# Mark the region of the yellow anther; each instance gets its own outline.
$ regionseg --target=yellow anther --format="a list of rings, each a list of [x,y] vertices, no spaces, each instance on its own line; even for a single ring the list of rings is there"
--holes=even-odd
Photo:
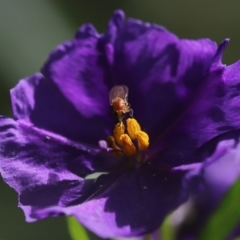
[[[107,139],[107,145],[110,149],[111,148],[115,149],[117,146],[113,137],[114,136],[109,136]]]
[[[121,139],[122,147],[122,148],[124,152],[127,156],[131,156],[135,155],[137,151],[136,148],[133,143],[130,137],[126,134],[122,134],[120,138]]]
[[[121,150],[116,144],[113,136],[109,136],[107,139],[107,143],[108,147],[112,148],[113,150],[110,151],[113,155],[117,157],[121,157],[123,154],[123,152]]]
[[[131,138],[132,139],[136,139],[136,135],[140,130],[141,132],[141,128],[139,124],[136,119],[132,118],[128,118],[126,122],[127,124],[127,129],[128,133]]]
[[[143,151],[147,149],[149,145],[149,137],[147,133],[142,131],[138,131],[136,135],[136,136],[138,143],[138,147],[140,151]]]
[[[122,145],[122,143],[120,139],[121,137],[121,135],[123,135],[125,131],[125,127],[123,123],[122,122],[118,122],[120,123],[116,124],[115,129],[114,127],[113,134],[114,138],[117,143],[117,144]]]

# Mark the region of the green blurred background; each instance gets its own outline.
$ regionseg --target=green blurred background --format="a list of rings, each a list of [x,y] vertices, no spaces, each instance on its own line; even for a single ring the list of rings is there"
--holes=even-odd
[[[108,20],[114,10],[118,8],[123,9],[128,17],[138,18],[150,22],[154,22],[163,25],[174,33],[183,38],[203,38],[207,37],[219,43],[225,38],[231,38],[230,44],[224,56],[224,62],[228,64],[232,63],[240,58],[240,33],[239,29],[240,21],[240,1],[234,0],[231,1],[211,0],[118,0],[0,0],[0,114],[11,116],[9,90],[22,78],[38,71],[52,49],[58,44],[65,40],[72,38],[79,25],[86,22],[92,22],[100,32],[104,31]],[[21,210],[17,208],[17,194],[11,189],[0,178],[0,240],[70,240],[66,226],[65,218],[50,219],[31,224],[25,223],[23,214]]]

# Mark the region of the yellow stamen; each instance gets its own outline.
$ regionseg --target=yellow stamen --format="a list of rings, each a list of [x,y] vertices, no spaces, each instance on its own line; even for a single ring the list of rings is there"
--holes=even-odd
[[[138,131],[136,135],[136,136],[138,143],[138,147],[140,151],[143,151],[147,149],[149,145],[149,137],[147,133],[142,131]]]
[[[123,153],[121,149],[116,145],[115,140],[113,136],[109,136],[107,139],[107,143],[108,147],[112,148],[113,150],[110,151],[114,156],[119,157],[123,156]]]
[[[141,160],[141,156],[140,152],[137,152],[137,148],[140,151],[144,151],[148,148],[149,144],[149,137],[147,133],[143,131],[141,131],[141,128],[139,124],[136,119],[132,118],[128,118],[126,121],[127,133],[125,133],[125,126],[124,122],[121,121],[116,124],[113,131],[113,136],[109,136],[107,140],[108,144],[109,147],[113,149],[110,152],[116,156],[121,156],[125,154],[126,155],[130,157],[136,155],[137,160],[139,161]],[[135,140],[135,145],[134,144],[132,140]],[[138,147],[135,146],[137,142]]]
[[[133,140],[136,139],[136,135],[140,130],[141,132],[141,128],[139,124],[136,119],[132,118],[128,118],[126,122],[127,124],[127,130],[129,135]]]
[[[115,138],[114,140],[113,136],[109,136],[107,139],[107,146],[114,149],[118,147],[117,146],[115,142]]]
[[[121,122],[119,122],[115,127],[113,133],[114,138],[117,143],[117,144],[122,145],[122,142],[120,138],[121,138],[121,135],[123,135],[125,131],[125,127],[123,123]]]
[[[127,156],[131,156],[135,155],[137,151],[136,148],[133,143],[130,137],[126,134],[122,134],[120,138],[121,139],[122,147],[122,148],[124,152]]]

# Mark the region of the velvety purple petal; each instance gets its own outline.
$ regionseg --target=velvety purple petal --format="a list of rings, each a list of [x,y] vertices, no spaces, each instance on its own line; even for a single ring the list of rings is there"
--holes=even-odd
[[[239,69],[240,63],[239,61],[233,65],[229,66],[224,70],[215,71],[210,73],[205,84],[204,83],[189,109],[183,115],[178,127],[180,133],[182,132],[190,135],[192,139],[198,142],[198,146],[200,146],[207,141],[219,135],[235,129],[240,129],[240,73]]]
[[[202,169],[202,173],[201,175],[205,189],[205,193],[208,197],[212,199],[212,203],[219,201],[220,197],[222,197],[225,192],[229,189],[240,176],[240,148],[239,139],[237,145],[235,140],[225,140],[227,141],[220,142],[214,154],[203,164]]]
[[[181,182],[184,173],[179,171],[173,172],[165,171],[158,171],[154,168],[150,166],[145,165],[138,169],[131,170],[120,173],[114,173],[107,175],[103,175],[96,181],[97,191],[86,201],[80,205],[66,208],[50,208],[43,211],[35,211],[32,215],[48,217],[49,216],[62,214],[73,215],[83,224],[88,228],[97,234],[102,237],[121,237],[139,236],[151,232],[157,228],[168,213],[177,207],[187,199],[188,195]]]
[[[27,122],[21,121],[15,121],[11,119],[3,117],[0,117],[0,122],[1,164],[6,164],[7,167],[9,160],[14,166],[17,162],[21,163],[39,166],[44,165],[42,166],[62,172],[66,170],[71,172],[75,175],[82,177],[84,177],[94,172],[107,172],[114,169],[122,160],[119,158],[113,158],[111,154],[107,153],[106,150],[102,150],[99,148],[94,148],[88,145],[83,145],[69,140],[53,133],[31,126]]]
[[[108,136],[110,131],[109,127],[113,125],[108,123],[104,117],[100,116],[95,116],[87,118],[74,108],[71,102],[66,99],[54,83],[45,78],[42,74],[38,73],[20,81],[15,88],[11,89],[11,95],[13,111],[15,119],[23,119],[30,122],[39,128],[45,129],[49,131],[54,132],[70,139],[86,143],[97,144],[99,140],[104,139]],[[81,100],[81,95],[78,96]]]
[[[186,176],[185,180],[190,187],[191,191],[194,196],[194,208],[195,216],[190,227],[189,226],[189,230],[195,237],[201,230],[201,228],[206,221],[213,214],[215,210],[219,205],[222,198],[227,191],[235,182],[240,176],[240,147],[239,140],[236,141],[232,139],[219,142],[214,152],[211,154],[197,171],[194,170],[189,172]],[[233,236],[228,239],[233,239]],[[236,237],[236,232],[234,234]]]
[[[219,70],[220,68],[224,68],[226,66],[222,64],[222,60],[224,52],[230,40],[231,39],[226,38],[218,47],[218,48],[217,52],[213,59],[213,63],[212,63],[210,71]]]
[[[110,21],[108,29],[105,35],[105,39],[108,43],[106,47],[106,52],[108,60],[111,66],[111,72],[113,80],[116,85],[123,84],[129,86],[129,102],[134,110],[134,115],[140,122],[142,126],[149,134],[152,140],[164,130],[182,111],[188,102],[195,93],[211,65],[213,58],[217,50],[217,44],[208,39],[190,40],[180,39],[176,36],[162,27],[154,24],[146,23],[136,20],[130,19],[124,20],[124,14],[117,10]]]
[[[228,140],[220,142],[212,156],[207,159],[203,164],[201,169],[201,173],[200,177],[202,186],[201,192],[200,192],[205,199],[211,200],[211,202],[207,205],[211,206],[215,206],[226,192],[235,182],[239,178],[240,174],[240,148],[239,139],[237,142],[233,140]],[[186,178],[192,180],[195,176],[190,172]]]
[[[90,173],[98,171],[109,171],[113,169],[118,162],[100,150],[78,144],[68,140],[60,136],[31,126],[27,123],[22,121],[15,121],[8,118],[0,117],[0,172],[5,182],[7,183],[19,193],[19,204],[25,211],[25,208],[45,208],[51,206],[65,206],[76,200],[80,201],[96,187],[91,188],[90,180],[84,180],[83,178]]]
[[[204,160],[204,158],[198,159],[196,151],[204,148],[204,145],[209,141],[214,141],[214,138],[219,138],[224,139],[225,134],[227,139],[231,135],[234,137],[239,136],[240,122],[240,61],[239,61],[229,66],[221,65],[210,72],[196,94],[196,95],[191,104],[186,110],[159,139],[156,143],[156,148],[162,149],[159,158],[163,164],[171,165],[184,164]]]
[[[211,199],[209,205],[215,205],[220,198],[226,191],[237,179],[240,174],[240,153],[239,151],[240,147],[238,139],[236,145],[236,140],[232,139],[228,140],[220,141],[215,149],[210,156],[206,158],[204,162],[200,163],[195,169],[189,171],[185,178],[185,182],[191,182],[190,186],[192,185],[191,191],[195,194],[199,195],[203,193],[207,198]]]
[[[91,24],[86,24],[79,29],[74,39],[58,46],[50,55],[42,69],[42,72],[47,81],[52,81],[63,95],[78,112],[82,119],[79,125],[84,124],[83,131],[86,125],[90,125],[94,130],[88,134],[91,136],[97,136],[97,132],[93,131],[98,127],[102,130],[100,132],[104,132],[104,128],[113,127],[108,124],[111,117],[109,99],[109,84],[108,67],[104,51],[104,47],[99,35]],[[105,140],[107,135],[103,135]]]

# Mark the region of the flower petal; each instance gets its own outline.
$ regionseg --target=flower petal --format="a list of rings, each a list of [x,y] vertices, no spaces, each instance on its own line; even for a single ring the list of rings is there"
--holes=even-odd
[[[45,78],[39,73],[34,75],[20,81],[15,88],[11,89],[11,96],[14,115],[14,119],[23,119],[32,123],[37,127],[56,133],[73,140],[86,143],[97,144],[100,139],[105,139],[109,134],[108,126],[106,118],[99,116],[88,118],[79,113],[52,82]],[[80,94],[79,97],[81,99]]]
[[[105,39],[108,43],[106,52],[111,66],[113,81],[114,79],[116,85],[124,84],[129,87],[129,101],[134,111],[134,115],[140,122],[142,127],[150,136],[152,140],[182,112],[187,101],[195,92],[211,65],[213,57],[216,53],[217,47],[216,43],[208,39],[190,40],[180,39],[176,36],[162,27],[137,20],[130,19],[124,20],[124,14],[117,10],[110,21],[108,29],[105,35]]]
[[[49,58],[43,67],[42,72],[45,78],[54,82],[68,101],[70,101],[80,114],[87,118],[98,116],[105,117],[109,112],[109,105],[108,98],[109,88],[107,84],[109,80],[107,74],[107,64],[103,50],[103,47],[100,41],[100,36],[91,24],[86,24],[79,29],[74,40],[70,41],[58,46],[50,55]]]
[[[27,212],[30,208],[44,208],[55,205],[58,206],[65,206],[78,199],[78,202],[96,188],[92,188],[88,181],[84,180],[84,176],[96,171],[109,171],[113,169],[118,162],[110,158],[99,150],[78,144],[52,133],[32,127],[28,123],[21,121],[15,121],[8,118],[0,117],[0,172],[5,182],[7,183],[18,192],[20,196],[19,201],[20,206]]]
[[[37,126],[63,135],[74,140],[96,143],[110,134],[113,123],[110,112],[109,97],[109,83],[108,68],[100,37],[92,25],[86,23],[77,32],[75,38],[60,45],[50,54],[49,58],[42,69],[43,77],[39,74],[32,76],[21,81],[11,92],[14,114],[17,119],[25,118],[29,120]]]
[[[96,183],[98,187],[96,193],[84,203],[74,207],[64,208],[50,208],[43,211],[34,211],[35,216],[49,216],[63,213],[67,215],[73,215],[83,224],[88,228],[100,236],[104,238],[139,236],[152,231],[158,228],[163,219],[169,212],[177,207],[187,199],[188,195],[181,183],[183,172],[158,172],[156,169],[149,166],[145,166],[135,170],[101,176]]]
[[[206,160],[205,162],[201,163],[201,167],[199,169],[191,171],[186,175],[185,180],[186,184],[190,187],[191,192],[194,196],[194,207],[195,217],[192,219],[190,227],[188,229],[192,235],[197,236],[202,229],[202,227],[213,213],[218,206],[222,198],[227,191],[235,182],[240,176],[240,147],[239,138],[238,141],[231,139],[219,142],[216,148],[212,153]],[[236,238],[236,232],[232,232],[233,236],[226,239],[234,239],[234,235]],[[239,233],[239,227],[237,230]]]
[[[205,195],[205,198],[211,199],[211,203],[208,205],[213,205],[219,202],[220,199],[224,194],[235,182],[239,178],[240,174],[240,144],[238,139],[237,143],[234,139],[230,140],[221,141],[218,145],[215,151],[202,165],[200,178],[202,183],[204,186],[204,191],[202,188],[202,194]],[[191,174],[190,172],[188,178],[191,179]]]
[[[160,156],[162,164],[175,165],[185,164],[202,160],[203,161],[206,159],[197,159],[196,152],[200,147],[204,148],[204,144],[211,140],[216,142],[225,138],[234,138],[240,135],[239,133],[240,127],[240,61],[239,61],[229,66],[222,65],[210,72],[193,100],[188,108],[164,134],[156,142],[156,147],[161,151],[164,156]],[[217,141],[213,138],[220,138]]]

